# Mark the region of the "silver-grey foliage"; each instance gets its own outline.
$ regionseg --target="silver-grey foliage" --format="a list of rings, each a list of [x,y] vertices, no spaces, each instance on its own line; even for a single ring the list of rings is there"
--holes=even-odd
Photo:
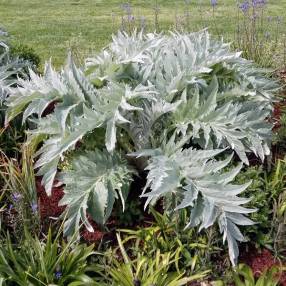
[[[124,205],[128,182],[133,171],[119,153],[127,155],[126,159],[140,170],[144,168],[148,171],[147,183],[142,196],[147,198],[146,206],[160,198],[175,197],[177,204],[172,211],[184,208],[190,209],[190,221],[187,227],[197,226],[201,229],[209,227],[217,220],[224,239],[228,242],[231,262],[235,264],[238,253],[237,241],[242,241],[243,237],[237,226],[252,224],[246,214],[255,211],[242,207],[250,200],[237,196],[247,188],[248,184],[236,186],[231,183],[240,170],[243,163],[248,164],[247,153],[253,153],[263,160],[269,153],[272,126],[266,121],[272,111],[273,92],[278,88],[277,84],[268,78],[263,70],[258,69],[250,62],[242,58],[240,53],[231,51],[229,44],[211,39],[207,31],[188,34],[170,33],[170,35],[134,33],[130,36],[119,32],[110,45],[95,57],[87,59],[84,69],[77,68],[70,56],[64,69],[57,73],[48,62],[42,77],[30,70],[30,81],[19,80],[19,87],[12,90],[12,95],[8,98],[7,123],[23,111],[23,120],[30,118],[35,124],[36,128],[29,131],[31,141],[43,141],[42,147],[38,150],[36,168],[49,195],[58,171],[58,165],[67,153],[74,153],[71,169],[58,176],[65,184],[65,194],[61,203],[67,205],[65,228],[67,233],[77,230],[81,221],[92,231],[86,212],[99,223],[104,223],[110,214],[115,197],[119,197]],[[95,149],[83,154],[75,150],[78,143],[85,146],[86,138],[94,135]],[[241,160],[237,167],[224,170],[232,161],[231,149]],[[50,114],[43,116],[44,111],[51,105],[55,106]],[[103,138],[105,146],[100,144],[101,131],[105,132]]]
[[[9,91],[10,87],[17,83],[17,75],[21,74],[23,69],[23,68],[28,66],[28,63],[24,61],[17,59],[11,59],[9,51],[9,48],[6,43],[0,41],[0,106],[5,101],[9,93]]]

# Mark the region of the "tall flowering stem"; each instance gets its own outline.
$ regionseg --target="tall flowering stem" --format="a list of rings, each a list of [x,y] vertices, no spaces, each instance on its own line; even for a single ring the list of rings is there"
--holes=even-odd
[[[244,0],[237,3],[238,10],[236,36],[236,44],[240,50],[244,51],[244,56],[255,61],[259,64],[266,67],[273,65],[273,56],[277,51],[278,44],[279,26],[274,23],[272,17],[265,26],[265,12],[267,8],[267,0]],[[278,23],[276,17],[274,21]],[[277,27],[277,29],[273,29],[273,27]]]

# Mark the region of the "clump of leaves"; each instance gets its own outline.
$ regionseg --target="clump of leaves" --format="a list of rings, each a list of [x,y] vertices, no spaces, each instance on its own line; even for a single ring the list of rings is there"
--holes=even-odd
[[[40,63],[41,61],[39,56],[32,47],[19,43],[15,43],[11,45],[11,56],[14,58],[19,58],[30,63],[31,67],[32,67],[35,69],[39,68],[40,67]]]
[[[38,159],[35,166],[49,195],[58,171],[58,165],[67,152],[74,152],[71,167],[58,177],[65,183],[65,194],[61,204],[67,204],[66,212],[65,233],[69,234],[78,230],[81,221],[92,231],[87,214],[98,223],[103,224],[110,214],[116,197],[122,201],[123,208],[134,169],[141,175],[144,168],[148,172],[146,185],[142,194],[146,201],[146,206],[154,204],[163,197],[168,212],[188,207],[190,214],[187,227],[199,226],[199,230],[210,227],[217,221],[224,240],[228,242],[231,262],[235,265],[238,252],[237,242],[244,239],[237,225],[249,225],[253,222],[244,215],[256,211],[242,207],[251,199],[238,197],[250,184],[235,185],[231,183],[240,170],[243,163],[248,164],[247,153],[253,153],[263,160],[269,152],[272,125],[265,120],[272,112],[273,93],[278,89],[278,85],[267,77],[264,71],[258,69],[250,62],[242,58],[238,52],[231,52],[229,44],[211,39],[207,31],[188,34],[170,33],[170,35],[134,33],[130,36],[123,33],[113,36],[113,42],[98,55],[87,60],[85,68],[78,68],[69,55],[66,67],[60,72],[55,72],[50,63],[46,64],[44,75],[40,76],[30,70],[30,80],[18,80],[19,87],[13,90],[7,104],[6,123],[23,112],[23,122],[30,118],[36,127],[28,131],[30,142],[44,142],[36,154]],[[96,130],[101,130],[103,134],[94,138],[94,149],[77,152],[77,145],[85,146],[85,138]],[[225,170],[232,160],[232,149],[242,162],[230,170]],[[47,106],[50,112],[47,116]]]
[[[257,285],[258,286],[274,286],[279,285],[279,273],[280,275],[282,270],[277,266],[274,266],[263,273],[262,273],[258,279],[255,279],[254,275],[251,268],[248,266],[244,264],[239,264],[233,274],[234,282],[236,286],[242,286],[246,285],[253,286]]]
[[[0,159],[1,196],[3,197],[3,211],[1,214],[0,222],[3,229],[8,229],[13,231],[13,235],[19,240],[21,240],[23,233],[23,224],[30,231],[34,233],[38,233],[40,228],[39,213],[37,201],[37,193],[33,166],[32,151],[28,147],[22,149],[22,160],[20,163],[13,159],[9,159],[4,153],[1,154]]]
[[[260,166],[255,166],[242,171],[236,178],[236,183],[241,183],[251,179],[252,183],[246,191],[246,195],[253,198],[251,202],[247,205],[250,207],[259,209],[259,212],[253,213],[250,216],[251,219],[257,222],[257,224],[251,226],[244,230],[244,234],[250,241],[254,242],[259,246],[267,247],[278,254],[281,254],[285,248],[284,238],[285,232],[285,215],[284,211],[285,199],[285,187],[286,165],[285,160],[277,159],[273,165],[270,171],[265,170]]]
[[[229,266],[229,262],[222,257],[220,262],[217,258],[221,255],[222,251],[218,233],[214,227],[208,229],[203,232],[198,233],[196,228],[184,229],[188,216],[186,209],[178,212],[175,220],[165,213],[163,215],[151,208],[151,211],[154,217],[154,221],[150,222],[150,226],[146,226],[135,230],[133,229],[124,229],[120,231],[124,238],[124,243],[129,244],[129,251],[137,252],[137,248],[139,247],[146,257],[152,258],[159,249],[161,253],[173,253],[176,260],[170,269],[175,270],[179,273],[185,272],[188,275],[193,275],[200,271],[206,271],[211,269],[215,275],[225,275],[225,269]],[[216,261],[216,265],[209,263],[215,259]],[[222,269],[217,269],[220,267],[223,269],[223,273],[218,272]]]
[[[61,231],[54,239],[50,229],[45,240],[41,240],[33,237],[25,230],[25,238],[20,245],[14,245],[11,240],[9,234],[1,244],[0,253],[0,274],[7,285],[45,285],[49,284],[64,285],[69,285],[69,283],[84,279],[89,279],[85,274],[88,268],[87,259],[96,253],[93,252],[93,245],[87,246],[83,244],[78,244],[73,238],[67,243],[61,239]],[[96,286],[101,284],[92,284]]]
[[[117,236],[120,252],[123,258],[123,263],[113,258],[113,265],[107,269],[111,279],[111,285],[119,285],[123,286],[140,285],[144,286],[153,285],[163,286],[166,285],[174,286],[185,285],[192,281],[196,281],[205,277],[208,271],[198,273],[191,276],[187,276],[182,273],[172,272],[170,269],[176,260],[174,253],[166,253],[162,254],[159,250],[150,258],[141,253],[139,248],[137,252],[137,256],[133,259],[129,257],[122,241],[119,235]]]
[[[139,201],[133,200],[129,200],[125,207],[125,211],[123,213],[119,208],[115,206],[115,216],[117,219],[120,226],[128,227],[140,224],[144,219],[144,216],[142,208]]]

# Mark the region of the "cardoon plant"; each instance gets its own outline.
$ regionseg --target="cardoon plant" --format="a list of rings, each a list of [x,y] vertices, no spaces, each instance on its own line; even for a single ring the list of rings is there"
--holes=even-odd
[[[29,142],[42,142],[36,154],[35,166],[48,194],[50,194],[55,178],[62,182],[65,194],[61,202],[66,208],[65,234],[69,235],[78,230],[81,223],[93,232],[89,217],[103,225],[111,214],[115,199],[120,200],[124,211],[131,181],[147,173],[146,183],[141,196],[147,206],[163,199],[166,212],[172,213],[187,207],[189,214],[189,222],[186,227],[198,227],[198,231],[217,223],[224,239],[228,242],[230,259],[235,265],[238,254],[237,241],[245,240],[237,226],[253,224],[246,214],[256,211],[242,206],[251,200],[239,196],[248,186],[250,181],[238,186],[232,183],[242,166],[248,164],[248,154],[253,153],[262,160],[269,154],[272,125],[266,120],[272,112],[273,92],[278,88],[262,71],[254,67],[252,63],[242,58],[240,53],[230,51],[230,45],[210,38],[206,30],[189,34],[171,33],[167,35],[135,33],[129,35],[119,32],[108,47],[94,57],[87,59],[85,67],[79,69],[69,55],[66,67],[60,72],[56,72],[48,62],[43,77],[30,72],[30,80],[19,80],[19,87],[12,90],[12,94],[9,98],[6,122],[23,112],[23,121],[32,120],[35,128],[28,130]],[[68,160],[65,170],[58,172],[61,160]]]

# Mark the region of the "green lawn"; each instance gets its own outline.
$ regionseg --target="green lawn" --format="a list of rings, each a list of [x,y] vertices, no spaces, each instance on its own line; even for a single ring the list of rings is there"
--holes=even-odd
[[[112,0],[0,0],[0,25],[6,28],[10,33],[12,37],[12,41],[26,44],[34,48],[43,61],[51,57],[56,66],[63,64],[66,54],[67,47],[72,45],[80,47],[84,54],[89,54],[105,45],[110,39],[111,34],[117,30],[120,26],[123,11],[120,7],[121,4],[128,1]],[[209,26],[214,33],[222,34],[228,39],[232,39],[235,31],[236,24],[237,10],[235,4],[236,0],[219,0],[213,16],[213,11],[209,0],[190,0],[191,4],[187,5],[184,0],[177,1],[165,0],[158,0],[159,12],[159,22],[160,28],[167,29],[174,28],[176,22],[179,29],[184,20],[184,15],[186,11],[190,12],[189,30],[194,30]],[[142,15],[146,18],[147,26],[148,30],[154,30],[154,0],[135,0],[130,2],[133,8],[132,12],[139,24]],[[269,0],[270,4],[269,10],[273,15],[286,16],[286,0]],[[284,23],[282,30],[286,31]]]

